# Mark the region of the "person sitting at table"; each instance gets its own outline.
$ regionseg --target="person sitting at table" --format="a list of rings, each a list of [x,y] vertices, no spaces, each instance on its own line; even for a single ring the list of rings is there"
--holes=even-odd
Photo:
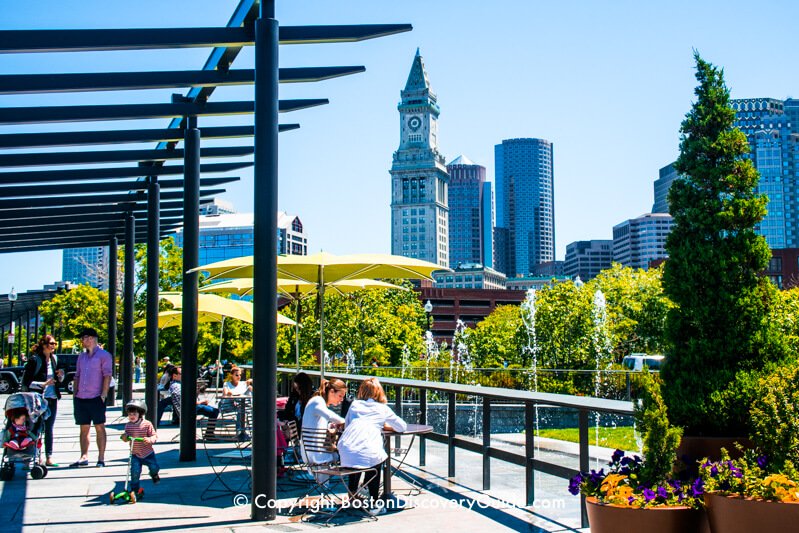
[[[354,468],[375,468],[375,476],[368,484],[371,508],[371,514],[376,515],[385,513],[385,504],[379,504],[380,473],[384,462],[387,458],[382,431],[386,427],[402,433],[407,427],[406,422],[392,411],[387,405],[386,395],[378,379],[374,377],[365,380],[358,389],[356,400],[351,404],[345,420],[345,429],[338,443],[341,467]],[[359,486],[362,474],[348,476],[349,492],[354,493]]]
[[[228,380],[224,383],[222,392],[223,398],[218,405],[221,412],[229,412],[236,411],[237,415],[237,429],[239,432],[239,438],[242,442],[250,439],[245,429],[245,401],[240,397],[250,396],[252,392],[251,380],[241,381],[242,369],[233,365],[230,371]]]
[[[322,379],[321,386],[307,404],[302,419],[302,430],[309,429],[323,430],[335,433],[338,429],[344,425],[344,419],[328,407],[340,405],[347,392],[347,386],[342,380],[335,378],[329,380]],[[330,463],[338,458],[335,453],[313,452],[303,450],[307,462],[314,464]]]
[[[314,393],[314,387],[310,377],[302,371],[294,376],[292,381],[291,392],[284,408],[279,414],[280,421],[296,421],[298,428],[301,428],[301,422],[306,405]]]
[[[206,437],[213,437],[215,426],[215,421],[218,417],[220,412],[218,408],[211,405],[208,399],[198,400],[196,410],[197,415],[208,417],[209,421],[206,430]],[[182,393],[182,368],[178,366],[171,369],[171,379],[169,391],[173,407],[178,413],[180,409]]]

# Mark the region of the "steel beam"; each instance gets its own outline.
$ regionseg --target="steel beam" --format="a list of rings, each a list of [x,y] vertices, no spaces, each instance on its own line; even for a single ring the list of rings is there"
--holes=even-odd
[[[37,207],[43,205],[54,206],[85,206],[89,213],[95,205],[112,204],[146,201],[146,194],[142,191],[137,191],[129,194],[118,194],[83,196],[63,197],[24,198],[18,199],[0,200],[0,210]],[[165,200],[182,198],[182,191],[170,191],[161,193],[161,198]],[[226,189],[211,189],[202,191],[199,196],[206,197],[225,193]]]
[[[88,164],[113,163],[140,161],[161,161],[183,159],[183,149],[157,150],[150,150],[119,150],[79,151],[35,153],[0,154],[0,167],[13,167]],[[201,151],[201,157],[207,158],[222,157],[240,157],[250,155],[255,151],[252,146],[234,146],[232,147],[214,147],[206,148]]]
[[[20,74],[0,75],[0,94],[56,93],[94,91],[161,89],[165,88],[243,85],[250,85],[254,83],[254,69],[249,69],[225,70],[127,72],[97,73],[41,74]],[[299,83],[316,82],[353,74],[364,72],[365,66],[332,66],[330,67],[300,67],[280,69],[280,83]]]
[[[207,116],[253,114],[255,105],[250,101],[231,101],[229,102],[183,103],[151,104],[132,104],[65,106],[20,107],[0,108],[0,125],[51,123],[116,120],[132,120],[176,117],[187,114]],[[293,99],[295,100],[280,100],[280,112],[290,112],[330,103],[327,99]]]
[[[47,210],[47,215],[52,217],[61,216],[104,214],[113,213],[123,215],[129,212],[138,213],[147,211],[147,206],[143,203],[129,202],[131,203],[92,206],[90,212],[85,206],[52,208]],[[31,215],[30,209],[11,209],[0,211],[0,220],[31,220]],[[183,201],[172,201],[161,204],[163,209],[183,209]]]
[[[145,403],[149,406],[157,406],[159,401],[157,371],[159,356],[159,330],[158,323],[159,301],[160,267],[160,240],[159,236],[160,216],[160,186],[156,177],[150,177],[149,182],[148,194],[147,259],[146,341],[146,361],[147,375],[145,381]],[[157,416],[158,408],[148,410],[148,420],[156,426],[158,425]]]
[[[7,186],[0,189],[0,198],[29,197],[45,196],[56,194],[93,194],[107,192],[140,191],[146,190],[148,186],[147,182],[142,180],[135,181],[101,182],[38,186]],[[218,177],[216,178],[204,178],[200,180],[201,187],[217,186],[238,181],[240,177]],[[183,179],[163,180],[159,184],[162,189],[183,189]]]
[[[198,266],[199,256],[199,217],[200,131],[197,127],[197,117],[187,117],[186,137],[184,141],[185,151],[184,167],[186,168],[184,194],[183,266],[182,325],[182,342],[181,346],[183,375],[187,376],[187,384],[193,383],[197,376],[198,324],[198,291],[199,273],[190,271]],[[182,389],[181,404],[179,460],[183,462],[196,460],[196,403],[197,391],[195,386],[191,385]]]
[[[134,249],[135,239],[134,231],[135,221],[133,214],[126,216],[125,233],[124,268],[123,328],[124,341],[123,346],[123,351],[120,364],[120,378],[123,406],[132,399],[132,368],[134,344],[134,279],[135,265],[134,261],[135,255]]]
[[[72,225],[85,224],[95,226],[98,224],[110,224],[121,223],[128,211],[118,211],[110,213],[107,212],[101,213],[54,215],[49,212],[45,215],[41,217],[5,220],[3,224],[4,228],[23,228],[43,226],[62,225],[67,226]],[[167,219],[169,222],[182,220],[183,208],[177,209],[172,208],[168,211],[162,210],[162,222]]]
[[[91,51],[134,50],[205,47],[241,47],[254,44],[252,27],[247,26],[220,28],[168,28],[122,29],[26,30],[0,30],[0,53],[65,52]],[[298,44],[356,42],[411,31],[412,24],[374,24],[367,25],[293,26],[284,26],[279,29],[279,44]]]
[[[31,245],[0,247],[0,254],[11,253],[39,251],[58,250],[73,248],[80,248],[100,246],[108,246],[108,238],[96,240],[93,238],[90,240],[66,241],[57,240],[49,243],[39,243],[35,245]],[[136,243],[144,243],[146,240],[146,236],[136,238]]]
[[[161,176],[168,175],[182,175],[185,169],[182,165],[160,167],[150,166],[124,167],[116,167],[93,169],[31,171],[9,172],[0,172],[0,185],[43,183],[49,183],[59,181],[79,181],[99,179],[108,179],[126,177],[143,177],[155,175]],[[235,163],[214,163],[201,165],[200,173],[220,173],[243,169],[253,166],[253,162],[237,162]]]
[[[117,294],[118,284],[117,280],[118,270],[118,241],[117,237],[112,237],[109,242],[108,301],[108,312],[107,329],[108,333],[107,344],[107,351],[111,354],[113,363],[116,363],[117,339]]]
[[[137,143],[154,142],[177,142],[182,140],[184,136],[183,129],[179,128],[171,129],[158,129],[124,130],[29,133],[0,134],[0,149],[20,149],[44,147]],[[203,128],[205,138],[230,138],[249,137],[253,136],[254,128],[250,126],[222,126]],[[300,124],[280,124],[280,133],[300,128]]]
[[[274,520],[276,516],[276,477],[277,473],[276,450],[276,439],[273,422],[276,416],[276,353],[277,337],[276,314],[277,263],[276,259],[277,235],[276,217],[278,192],[278,48],[279,26],[275,16],[275,0],[265,0],[260,3],[260,17],[255,21],[256,35],[255,60],[256,75],[255,94],[256,109],[255,124],[255,165],[254,196],[258,199],[254,207],[254,283],[259,295],[255,300],[253,332],[253,417],[252,466],[251,493],[251,519],[256,520]]]

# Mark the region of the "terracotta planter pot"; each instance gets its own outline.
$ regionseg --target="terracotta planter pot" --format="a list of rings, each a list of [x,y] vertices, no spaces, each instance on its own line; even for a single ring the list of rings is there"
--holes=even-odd
[[[725,448],[729,453],[731,458],[740,458],[742,455],[735,446],[736,441],[746,448],[754,447],[751,440],[745,437],[712,437],[690,436],[683,436],[676,453],[678,458],[688,457],[689,462],[693,463],[707,457],[712,461],[716,461],[720,460],[721,448]]]
[[[785,503],[765,501],[723,496],[708,493],[704,496],[711,532],[716,533],[786,532],[795,531],[799,528],[799,503]]]
[[[658,507],[641,509],[599,504],[594,498],[587,498],[587,509],[591,533],[645,532],[650,533],[709,533],[705,511],[692,509],[687,507]]]

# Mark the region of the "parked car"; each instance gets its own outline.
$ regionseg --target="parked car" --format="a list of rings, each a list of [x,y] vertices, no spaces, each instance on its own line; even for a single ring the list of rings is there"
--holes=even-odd
[[[70,353],[63,353],[61,354],[56,354],[57,360],[57,369],[63,369],[65,374],[64,380],[61,384],[61,389],[73,394],[73,382],[76,369],[77,360],[80,354]]]
[[[626,369],[634,371],[642,371],[645,366],[652,370],[660,370],[665,362],[665,356],[661,355],[650,355],[643,353],[634,353],[623,357],[622,364]]]
[[[24,366],[12,366],[0,369],[0,394],[10,394],[18,391],[21,385],[24,372]]]

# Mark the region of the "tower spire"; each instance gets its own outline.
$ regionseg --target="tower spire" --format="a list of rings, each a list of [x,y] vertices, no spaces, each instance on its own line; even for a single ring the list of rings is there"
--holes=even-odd
[[[417,91],[429,89],[430,85],[422,57],[418,46],[407,81],[404,91]]]

